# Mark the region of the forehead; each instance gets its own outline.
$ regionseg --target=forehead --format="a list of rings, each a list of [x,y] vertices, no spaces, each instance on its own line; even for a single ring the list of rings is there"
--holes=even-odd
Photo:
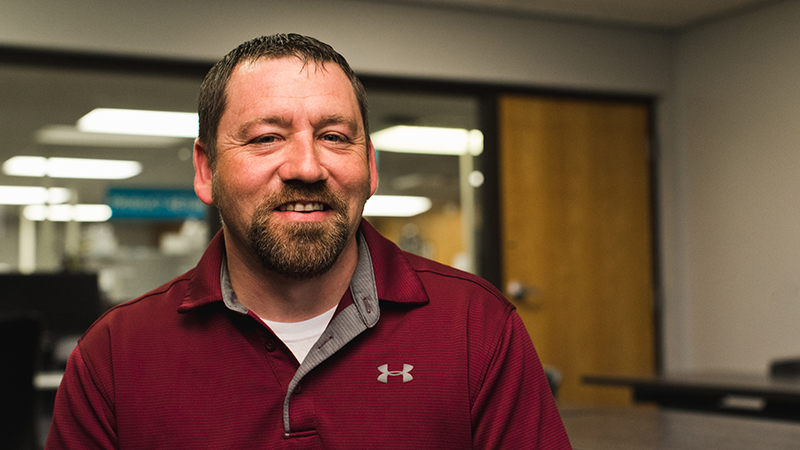
[[[325,63],[305,62],[296,57],[264,58],[243,62],[237,65],[231,74],[226,93],[228,105],[240,103],[257,102],[273,100],[282,101],[322,98],[341,101],[358,105],[353,87],[348,77],[338,65],[332,62]]]

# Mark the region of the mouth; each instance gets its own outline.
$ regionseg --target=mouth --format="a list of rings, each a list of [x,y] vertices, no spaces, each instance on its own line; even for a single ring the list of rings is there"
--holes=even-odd
[[[324,203],[316,202],[308,202],[298,201],[296,202],[285,203],[279,206],[276,210],[282,212],[295,212],[308,213],[324,211],[331,210],[330,206]]]

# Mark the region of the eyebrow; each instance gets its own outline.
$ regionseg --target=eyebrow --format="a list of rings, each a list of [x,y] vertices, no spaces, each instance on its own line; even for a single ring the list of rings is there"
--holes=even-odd
[[[246,138],[249,131],[252,127],[261,124],[275,125],[282,128],[287,128],[291,126],[291,120],[285,117],[274,115],[276,116],[268,116],[255,119],[243,123],[238,129],[238,136],[242,138]]]
[[[238,136],[245,140],[251,127],[262,124],[274,125],[283,128],[290,128],[292,125],[292,120],[286,117],[275,115],[258,118],[244,123],[238,128]],[[314,127],[321,128],[331,125],[345,125],[353,135],[357,134],[359,127],[359,122],[353,118],[338,114],[332,114],[324,117],[314,123]]]
[[[350,129],[351,133],[356,134],[358,130],[358,121],[353,118],[341,115],[335,114],[325,116],[314,125],[320,128],[330,125],[338,125],[342,124],[346,126]]]

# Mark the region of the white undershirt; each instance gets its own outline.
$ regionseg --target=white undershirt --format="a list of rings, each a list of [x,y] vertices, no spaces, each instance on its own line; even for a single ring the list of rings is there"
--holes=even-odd
[[[292,352],[301,364],[315,343],[319,338],[327,327],[337,308],[336,306],[320,315],[304,321],[287,323],[288,322],[276,322],[262,319],[269,327],[286,345]]]

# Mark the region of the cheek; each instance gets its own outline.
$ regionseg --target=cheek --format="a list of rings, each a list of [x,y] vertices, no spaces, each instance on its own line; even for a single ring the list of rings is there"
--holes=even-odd
[[[229,158],[219,163],[214,177],[215,183],[232,195],[247,197],[259,191],[263,191],[269,181],[269,170],[257,161],[249,161],[243,158]]]
[[[342,187],[346,190],[347,194],[352,200],[356,200],[362,202],[366,200],[370,193],[370,177],[368,171],[357,173],[350,173],[347,178],[340,177]]]
[[[348,180],[347,189],[349,199],[351,214],[357,215],[352,218],[354,219],[359,219],[361,209],[366,201],[370,197],[371,191],[371,179],[369,170],[365,169],[362,171],[355,171],[351,173]]]
[[[356,159],[351,159],[346,162],[341,162],[336,171],[336,177],[341,180],[342,184],[346,184],[350,190],[356,190],[360,191],[365,185],[369,189],[371,178],[369,163],[363,158],[358,158]]]
[[[214,174],[212,181],[212,198],[214,206],[218,208],[229,220],[235,217],[240,217],[239,220],[243,219],[242,214],[248,215],[248,200],[257,195],[250,182],[250,175],[246,170],[232,171],[225,167],[218,166],[218,170]]]

